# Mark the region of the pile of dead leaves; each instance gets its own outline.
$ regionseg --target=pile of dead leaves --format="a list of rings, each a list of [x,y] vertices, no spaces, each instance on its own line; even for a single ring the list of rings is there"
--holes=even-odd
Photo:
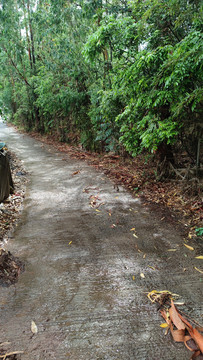
[[[197,322],[193,320],[189,322],[185,313],[183,317],[183,315],[177,308],[174,303],[173,299],[177,294],[173,294],[168,291],[159,291],[153,290],[148,294],[148,298],[154,303],[158,303],[159,306],[158,309],[166,322],[160,325],[162,328],[166,328],[165,334],[167,334],[169,330],[175,342],[183,342],[185,345],[193,354],[190,359],[190,360],[198,358],[199,359],[203,359],[203,334],[202,336],[203,328]],[[195,328],[191,324],[191,322],[195,324]]]
[[[15,283],[18,279],[20,273],[24,270],[24,266],[22,262],[17,258],[12,255],[8,250],[8,252],[1,248],[0,251],[0,284],[3,285],[10,285]]]

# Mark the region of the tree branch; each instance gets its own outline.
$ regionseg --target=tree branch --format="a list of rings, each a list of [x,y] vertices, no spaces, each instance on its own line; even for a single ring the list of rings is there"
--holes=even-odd
[[[4,46],[3,48],[7,55],[12,65],[16,70],[17,72],[24,81],[27,86],[31,87],[31,86],[24,75],[23,75],[17,67],[13,60],[9,55],[7,50]]]

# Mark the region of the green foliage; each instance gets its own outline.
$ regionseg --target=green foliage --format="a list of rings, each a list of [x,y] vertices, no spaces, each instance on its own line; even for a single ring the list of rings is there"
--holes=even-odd
[[[202,54],[201,48],[202,40],[202,33],[193,31],[179,43],[175,47],[169,46],[159,47],[151,51],[144,50],[138,53],[135,59],[135,63],[127,68],[128,70],[120,73],[120,84],[127,104],[124,111],[117,118],[117,122],[122,123],[121,130],[122,133],[121,140],[126,146],[126,148],[134,154],[146,148],[154,152],[163,141],[169,144],[174,143],[181,128],[187,133],[188,123],[196,123],[201,116],[202,92],[201,84],[200,80],[202,72],[201,64]]]
[[[201,228],[197,228],[195,229],[197,236],[203,236],[203,227],[199,227]]]
[[[57,133],[61,141],[79,141],[85,148],[102,151],[118,151],[122,146],[134,156],[145,148],[150,153],[158,150],[162,144],[168,145],[175,144],[180,138],[184,141],[190,137],[195,144],[198,135],[202,114],[202,24],[201,17],[202,5],[200,0],[191,1],[185,0],[162,0],[128,1],[115,0],[108,2],[89,0],[54,1],[10,0],[0,0],[0,63],[2,71],[0,75],[0,103],[4,114],[16,123],[21,124],[27,129],[35,129],[42,132]]]

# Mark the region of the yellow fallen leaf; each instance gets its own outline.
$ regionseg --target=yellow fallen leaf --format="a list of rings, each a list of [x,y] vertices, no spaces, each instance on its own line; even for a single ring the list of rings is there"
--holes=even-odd
[[[168,249],[167,251],[171,252],[176,251],[178,250],[176,249]]]
[[[189,250],[193,251],[195,249],[193,247],[186,244],[183,245],[189,249]]]
[[[133,235],[134,237],[138,238],[138,237],[134,232]]]
[[[169,326],[167,323],[163,323],[159,325],[161,326],[159,327],[166,328]]]
[[[31,330],[33,334],[35,334],[39,331],[38,330],[37,326],[33,320],[31,322]]]
[[[153,266],[149,266],[148,264],[148,267],[154,270],[156,270]]]
[[[132,279],[133,280],[135,280],[135,276],[133,274]]]
[[[97,212],[102,212],[100,210],[96,209],[94,210]]]
[[[144,254],[143,256],[144,260],[146,258],[146,254]]]
[[[109,211],[109,216],[111,216],[112,215]]]
[[[192,233],[189,233],[188,236],[191,240],[192,237]]]
[[[69,246],[72,242],[71,240],[69,243]]]
[[[203,259],[203,256],[202,255],[200,256],[194,257],[197,259]]]
[[[130,231],[134,231],[135,229],[136,228],[131,228]]]
[[[194,267],[195,270],[203,274],[203,271],[199,269],[196,267]]]
[[[141,278],[145,278],[145,277],[144,273],[140,273]]]

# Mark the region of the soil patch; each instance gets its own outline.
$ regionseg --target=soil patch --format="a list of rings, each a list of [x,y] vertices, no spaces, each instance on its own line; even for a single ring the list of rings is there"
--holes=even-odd
[[[6,285],[8,286],[17,282],[19,274],[24,270],[24,265],[18,258],[14,256],[8,251],[8,252],[3,249],[0,249],[0,285]]]
[[[17,282],[19,275],[24,269],[24,264],[16,257],[2,248],[6,243],[10,235],[16,226],[21,214],[23,206],[23,201],[25,196],[26,184],[28,180],[27,173],[24,168],[22,162],[16,157],[14,153],[8,151],[9,160],[14,187],[14,193],[9,196],[4,202],[0,203],[0,242],[1,246],[0,251],[0,285],[8,286]],[[14,354],[6,357],[6,358],[13,359],[17,359],[16,354]]]

